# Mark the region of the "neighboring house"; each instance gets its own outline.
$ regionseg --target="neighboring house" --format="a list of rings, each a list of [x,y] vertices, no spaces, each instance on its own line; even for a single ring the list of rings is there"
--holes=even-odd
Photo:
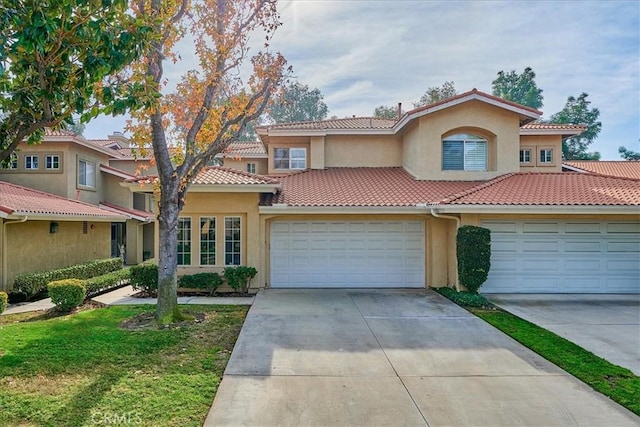
[[[209,167],[201,173],[190,188],[179,224],[178,249],[179,274],[220,270],[227,265],[252,265],[259,270],[252,287],[433,287],[457,285],[456,230],[461,224],[480,225],[492,229],[492,268],[483,292],[535,292],[640,293],[640,180],[562,171],[562,139],[582,132],[585,127],[536,123],[542,112],[474,90],[408,112],[399,119],[353,118],[264,126],[256,129],[265,150],[252,145],[250,156],[236,145],[222,157],[226,167]],[[150,192],[144,178],[127,183],[132,192]],[[259,158],[262,170],[264,175],[246,173],[246,163]]]
[[[106,239],[109,243],[109,251],[100,250],[100,257],[118,256],[125,255],[126,264],[135,264],[154,255],[154,201],[152,195],[132,193],[119,184],[125,180],[132,178],[143,170],[154,170],[149,158],[135,155],[125,138],[121,134],[112,135],[106,140],[88,140],[65,131],[47,131],[43,142],[35,145],[21,144],[12,156],[12,162],[8,168],[0,169],[0,183],[11,183],[46,194],[51,197],[55,196],[92,205],[118,220],[114,220],[106,230],[103,223],[93,233],[93,238]],[[66,266],[69,260],[93,258],[94,250],[75,257],[51,257],[49,267]],[[31,255],[46,258],[51,251],[67,251],[60,247],[43,247],[41,252],[36,252]],[[41,268],[40,263],[32,263],[29,268],[33,271]],[[3,268],[5,277],[14,276]],[[21,211],[29,212],[26,205],[22,205]],[[2,286],[7,287],[11,284],[5,281]],[[3,186],[0,190],[5,191],[9,187]],[[20,227],[12,226],[15,231]],[[9,253],[14,249],[10,245]]]
[[[216,155],[216,159],[220,159],[224,166],[251,173],[263,175],[268,173],[268,157],[266,151],[262,142],[234,142],[229,145],[224,153]]]
[[[16,275],[20,274],[76,264],[89,260],[109,257],[111,249],[110,235],[112,224],[123,224],[127,217],[91,204],[0,181],[0,290],[9,290]]]

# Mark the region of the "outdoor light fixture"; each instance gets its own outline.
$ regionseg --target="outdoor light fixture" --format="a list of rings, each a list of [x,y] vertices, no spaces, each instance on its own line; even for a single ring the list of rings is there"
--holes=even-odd
[[[50,234],[54,234],[58,232],[59,226],[60,225],[56,222],[51,222],[50,225],[50,231],[49,229]]]

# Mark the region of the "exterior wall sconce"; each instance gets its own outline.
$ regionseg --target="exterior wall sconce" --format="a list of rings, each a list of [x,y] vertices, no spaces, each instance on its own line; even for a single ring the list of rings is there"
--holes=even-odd
[[[58,232],[59,226],[60,225],[56,222],[51,222],[50,224],[50,228],[49,230],[50,234],[54,234]]]

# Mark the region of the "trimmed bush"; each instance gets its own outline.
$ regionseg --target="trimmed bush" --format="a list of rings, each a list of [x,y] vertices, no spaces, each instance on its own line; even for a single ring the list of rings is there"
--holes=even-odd
[[[47,289],[47,284],[54,281],[74,278],[79,279],[87,279],[122,269],[122,258],[111,258],[107,259],[95,260],[80,264],[63,268],[19,275],[15,278],[13,286],[13,292],[22,293],[26,295],[28,299],[37,294]]]
[[[154,295],[157,293],[158,285],[158,267],[156,264],[148,263],[143,263],[130,267],[130,283],[133,289],[136,290],[142,291],[150,295]]]
[[[8,303],[8,294],[4,292],[0,292],[0,314],[2,314],[6,308]]]
[[[83,302],[86,297],[85,281],[78,279],[64,279],[66,280],[54,281],[47,285],[48,291],[52,301],[60,311],[69,311],[78,306]]]
[[[459,279],[460,283],[466,287],[469,292],[473,293],[477,293],[481,285],[486,281],[490,269],[491,243],[490,230],[482,227],[472,226],[463,226],[458,229],[457,238],[457,262]]]
[[[179,278],[178,282],[178,286],[183,288],[200,289],[209,291],[209,294],[213,294],[216,289],[224,282],[218,273],[198,273],[191,275],[184,275]]]
[[[257,274],[257,270],[253,267],[245,266],[238,266],[236,267],[229,267],[225,268],[223,273],[230,287],[236,291],[245,293],[248,291],[250,280]]]
[[[129,281],[130,277],[130,269],[122,269],[120,270],[109,273],[86,280],[85,285],[87,296],[92,296],[98,293],[114,288],[118,287]]]

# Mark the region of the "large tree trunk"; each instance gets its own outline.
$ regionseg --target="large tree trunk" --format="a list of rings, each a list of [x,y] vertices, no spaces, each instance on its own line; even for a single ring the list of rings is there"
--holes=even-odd
[[[162,185],[160,206],[158,218],[159,228],[158,280],[158,300],[156,314],[157,322],[165,324],[180,320],[180,315],[177,304],[177,252],[179,207],[178,201],[178,187],[175,178],[169,180],[168,185]]]

